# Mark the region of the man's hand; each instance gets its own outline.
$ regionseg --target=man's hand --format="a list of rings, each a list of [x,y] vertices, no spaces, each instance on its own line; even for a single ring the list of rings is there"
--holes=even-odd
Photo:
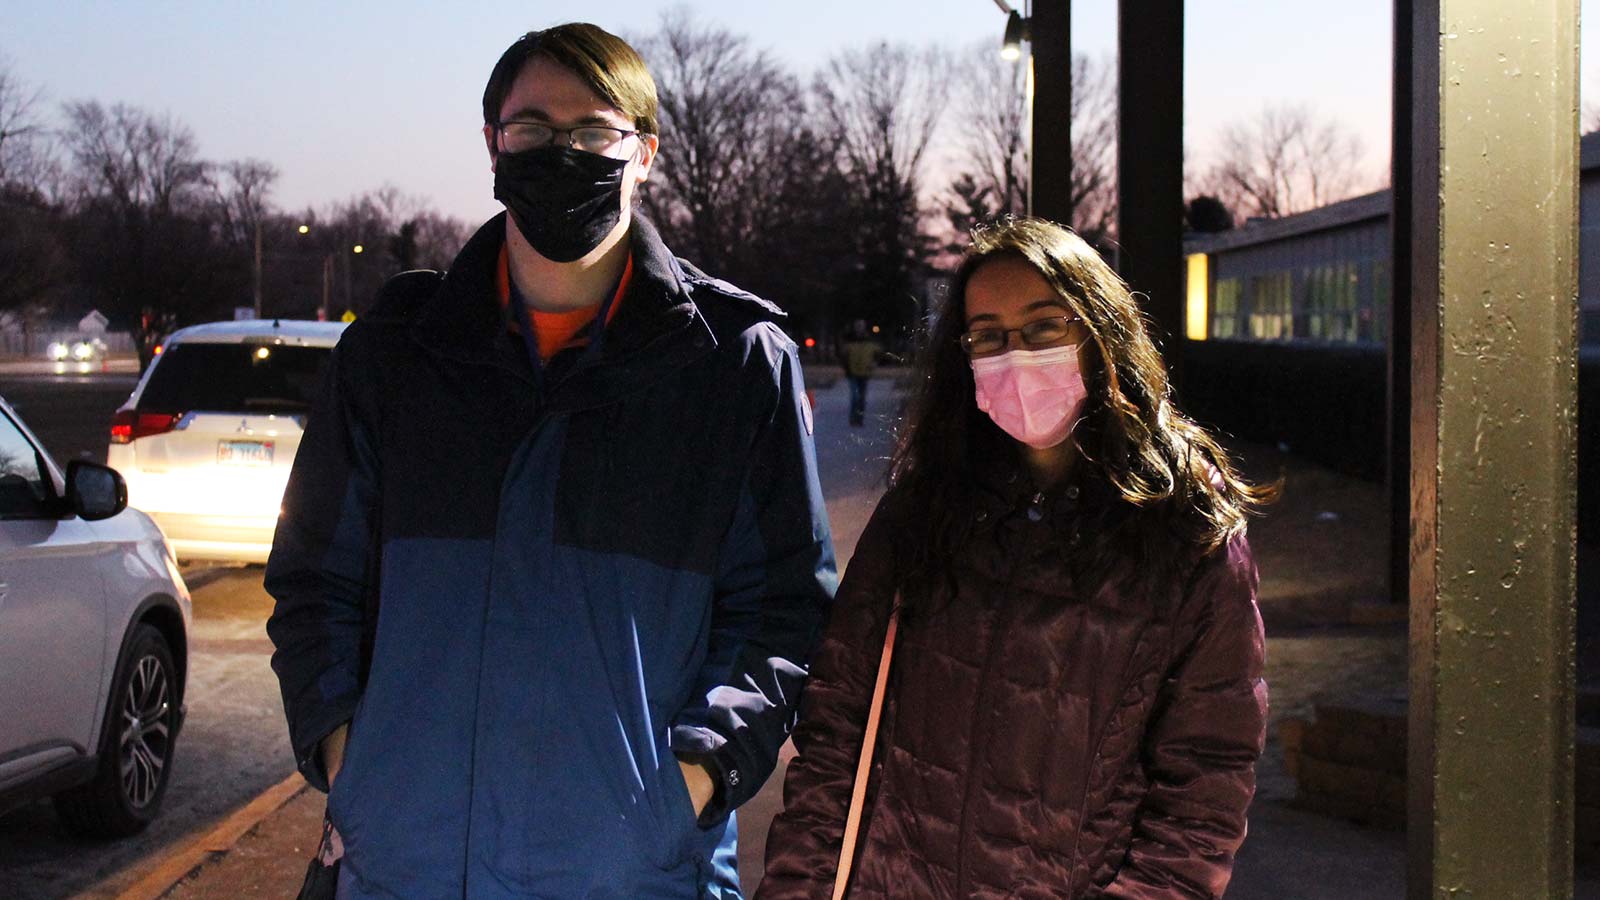
[[[702,813],[715,794],[715,784],[709,771],[703,765],[688,763],[678,760],[697,817]]]
[[[337,774],[342,765],[348,734],[348,722],[338,727],[324,738],[321,744],[321,752],[325,770],[327,774],[330,789]]]

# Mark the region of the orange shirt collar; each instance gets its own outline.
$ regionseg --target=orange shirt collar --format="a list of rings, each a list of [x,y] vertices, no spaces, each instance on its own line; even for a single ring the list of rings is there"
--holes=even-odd
[[[560,350],[586,343],[581,335],[585,328],[596,317],[598,307],[590,307],[564,312],[544,312],[529,307],[528,311],[533,332],[536,336],[541,359],[547,362]],[[497,264],[496,283],[498,301],[503,311],[509,307],[510,299],[509,255],[507,246],[502,244]],[[633,259],[630,252],[616,290],[607,308],[606,325],[611,324],[631,282],[633,271]]]

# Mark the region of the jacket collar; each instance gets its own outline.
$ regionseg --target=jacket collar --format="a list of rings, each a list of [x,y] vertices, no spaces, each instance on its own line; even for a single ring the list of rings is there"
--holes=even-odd
[[[665,246],[653,225],[635,211],[628,234],[634,265],[634,276],[610,325],[598,359],[582,368],[604,373],[601,396],[568,398],[576,406],[589,405],[629,386],[639,375],[667,366],[676,367],[714,348],[715,340],[689,294],[681,266]],[[497,366],[532,384],[536,382],[520,337],[508,330],[504,311],[498,304],[494,277],[500,250],[505,241],[506,216],[503,212],[486,222],[460,251],[431,301],[423,308],[411,328],[414,340],[440,356],[462,363]]]

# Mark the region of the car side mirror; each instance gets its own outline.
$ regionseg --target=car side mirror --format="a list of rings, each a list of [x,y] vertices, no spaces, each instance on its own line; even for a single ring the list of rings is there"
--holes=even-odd
[[[126,509],[128,504],[127,487],[124,479],[116,470],[108,466],[81,460],[71,460],[68,465],[66,475],[68,508],[75,514],[86,520],[93,521],[112,517]]]

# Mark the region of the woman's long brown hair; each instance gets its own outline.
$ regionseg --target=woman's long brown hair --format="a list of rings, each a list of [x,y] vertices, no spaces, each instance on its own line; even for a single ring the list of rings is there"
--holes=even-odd
[[[1254,486],[1241,479],[1219,442],[1174,407],[1165,365],[1149,334],[1146,320],[1128,287],[1086,242],[1064,227],[1041,219],[1020,217],[977,229],[954,277],[950,293],[920,355],[918,387],[909,404],[890,466],[890,483],[898,508],[910,511],[907,555],[901,568],[911,585],[953,582],[947,565],[970,536],[971,520],[983,470],[1006,464],[1022,465],[1015,443],[976,407],[973,375],[958,338],[966,328],[965,290],[970,277],[982,264],[1003,256],[1021,259],[1037,270],[1087,326],[1092,344],[1084,372],[1089,394],[1071,438],[1079,453],[1073,476],[1080,484],[1092,478],[1110,489],[1094,493],[1110,498],[1097,509],[1084,510],[1097,521],[1076,553],[1075,570],[1103,578],[1116,569],[1158,579],[1191,553],[1214,551],[1245,530],[1247,516],[1277,497],[1278,485]],[[1118,558],[1135,562],[1131,567],[1113,565]]]

